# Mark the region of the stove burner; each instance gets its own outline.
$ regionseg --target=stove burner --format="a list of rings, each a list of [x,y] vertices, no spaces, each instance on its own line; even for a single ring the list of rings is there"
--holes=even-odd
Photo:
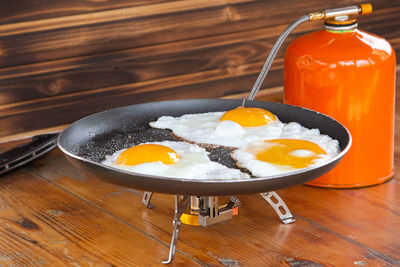
[[[232,218],[232,216],[238,215],[238,209],[241,205],[240,200],[235,196],[229,196],[230,201],[222,205],[218,205],[218,196],[189,196],[175,195],[175,209],[173,223],[173,229],[168,260],[162,261],[163,264],[167,264],[171,263],[175,256],[177,242],[181,223],[192,225],[200,225],[204,227],[213,224],[228,220]],[[272,192],[260,193],[260,194],[274,209],[283,223],[288,224],[294,222],[295,219],[285,203],[275,191],[270,191]],[[152,192],[144,192],[142,201],[146,207],[151,209],[155,207],[151,204]]]

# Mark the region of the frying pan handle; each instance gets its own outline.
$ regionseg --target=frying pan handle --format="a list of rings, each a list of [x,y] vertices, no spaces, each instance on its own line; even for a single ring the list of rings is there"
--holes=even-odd
[[[31,142],[24,144],[19,145],[1,154],[0,155],[0,175],[8,172],[18,167],[20,167],[43,155],[53,149],[56,145],[58,134],[51,134],[39,135],[32,138]]]

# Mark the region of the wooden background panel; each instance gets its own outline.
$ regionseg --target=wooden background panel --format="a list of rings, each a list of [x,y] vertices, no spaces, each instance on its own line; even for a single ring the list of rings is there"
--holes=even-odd
[[[144,87],[144,92],[131,90],[128,86],[124,86],[118,87],[110,93],[108,90],[91,91],[83,95],[77,94],[62,96],[52,99],[51,105],[47,106],[36,106],[35,101],[30,102],[28,106],[11,108],[7,111],[3,111],[4,116],[0,119],[0,128],[2,133],[9,135],[18,132],[30,131],[33,129],[39,129],[48,128],[58,124],[76,120],[95,111],[99,111],[110,108],[132,104],[146,102],[171,99],[200,98],[198,97],[210,98],[214,97],[216,91],[236,93],[245,86],[244,83],[247,76],[236,76],[228,79],[211,81],[168,88],[160,88],[157,92],[148,91]],[[252,75],[252,80],[256,79],[256,75]],[[279,79],[275,84],[281,84]],[[269,82],[273,81],[270,78]]]
[[[159,45],[150,47],[126,50],[103,54],[99,54],[83,58],[74,58],[41,64],[36,64],[37,69],[32,69],[32,65],[25,65],[11,69],[7,68],[0,71],[0,86],[4,96],[1,100],[1,105],[52,96],[113,86],[123,84],[161,79],[167,77],[179,76],[199,73],[212,70],[220,72],[239,72],[250,64],[257,63],[257,67],[251,72],[258,72],[262,65],[262,61],[265,57],[268,48],[265,44],[274,43],[275,37],[264,38],[263,31],[259,30],[254,32],[237,34],[231,37],[242,38],[249,34],[248,41],[241,43],[232,43],[230,36],[226,38],[207,38],[198,42],[198,48],[194,50],[191,42],[185,41],[173,44]],[[158,51],[165,51],[160,55]],[[207,81],[207,76],[202,79]]]
[[[41,0],[39,5],[39,1],[19,0],[17,5],[14,1],[5,1],[1,3],[3,11],[7,11],[0,17],[0,24],[18,23],[35,20],[54,18],[91,12],[96,12],[113,9],[117,9],[145,5],[149,3],[149,1],[145,0],[125,1],[127,0],[71,0],[67,1],[59,0]],[[168,1],[169,0],[151,0],[151,4],[155,4]]]
[[[70,93],[125,84],[158,79],[166,77],[197,73],[209,70],[226,70],[226,72],[239,72],[249,64],[257,63],[257,68],[253,69],[255,75],[260,69],[270,48],[276,39],[275,33],[281,30],[282,25],[268,28],[202,38],[195,40],[189,40],[117,51],[103,54],[99,54],[83,57],[71,58],[35,64],[24,65],[12,68],[7,68],[0,70],[0,86],[3,96],[0,100],[0,105]],[[302,31],[289,37],[282,50],[278,53],[275,65],[280,64],[287,44],[300,35],[310,30],[310,27],[302,27]],[[400,26],[384,35],[390,41],[394,41],[400,34]],[[382,28],[379,23],[366,24],[372,32],[377,32]],[[393,20],[394,13],[380,22],[385,24],[386,20]],[[253,80],[248,80],[248,86],[242,89],[251,88]],[[320,27],[320,23],[312,27]],[[397,53],[400,50],[395,45]],[[203,80],[207,80],[206,76]]]
[[[299,1],[291,0],[286,9],[276,9],[276,1],[265,1],[247,2],[250,0],[231,0],[239,3],[233,4],[217,1],[205,1],[203,5],[196,5],[197,1],[183,1],[169,3],[165,10],[154,10],[154,12],[134,12],[130,15],[125,15],[116,11],[111,15],[98,18],[92,14],[79,19],[75,24],[70,17],[64,21],[52,23],[44,21],[39,25],[25,24],[20,28],[18,24],[2,25],[0,29],[2,56],[0,63],[3,66],[13,66],[75,56],[80,56],[113,51],[124,49],[205,37],[269,27],[282,24],[282,28],[304,13],[306,7]],[[309,0],[310,4],[320,9],[325,7],[317,0]]]
[[[282,30],[297,17],[311,11],[359,3],[364,1],[322,1],[312,0],[302,1],[294,0],[286,1],[284,6],[278,1],[233,0],[227,1],[166,1],[125,3],[121,0],[112,3],[75,1],[68,3],[53,1],[46,10],[46,0],[42,0],[43,5],[38,4],[34,7],[25,6],[18,10],[9,2],[0,8],[11,11],[0,21],[0,71],[0,138],[24,132],[68,124],[82,117],[102,110],[119,106],[166,99],[212,97],[227,97],[248,92],[252,86],[269,50]],[[389,40],[399,53],[400,40],[400,1],[373,1],[375,10],[373,14],[360,19],[360,28],[383,36]],[[279,53],[263,89],[267,89],[282,85],[282,60],[284,48]],[[299,35],[321,28],[321,22],[305,23],[297,29],[284,46]]]
[[[168,0],[154,0],[150,1],[142,0],[129,1],[123,0],[104,0],[100,1],[92,0],[71,0],[67,1],[57,0],[41,0],[39,5],[35,2],[27,0],[19,0],[18,5],[10,1],[5,1],[2,4],[2,9],[7,12],[0,17],[0,24],[24,22],[34,20],[53,18],[72,15],[103,11],[114,9],[121,9],[140,6],[149,6],[160,3],[170,1]],[[375,8],[385,7],[389,1],[372,1]],[[352,1],[348,1],[349,5]]]
[[[278,26],[282,27],[274,32],[275,37],[282,29],[296,18],[309,11],[326,8],[329,4],[322,4],[318,1],[312,0],[307,1],[307,7],[299,1],[291,0],[285,8],[277,9],[275,1],[263,1],[244,3],[217,5],[218,1],[207,1],[201,8],[195,9],[196,5],[191,6],[187,3],[182,7],[170,2],[168,8],[153,13],[139,10],[129,15],[124,15],[123,10],[112,10],[113,15],[97,18],[93,12],[78,19],[76,26],[70,17],[64,17],[66,21],[32,21],[21,26],[17,24],[10,24],[0,25],[1,47],[1,66],[13,66],[63,58],[80,56],[158,44],[225,34],[256,29],[263,29]],[[397,6],[388,4],[385,8],[375,10],[373,16],[381,18],[374,20],[375,24],[385,20],[395,24]],[[370,15],[364,20],[369,21],[374,17]],[[184,11],[172,13],[175,9]],[[183,3],[192,1],[179,1]],[[192,43],[195,48],[196,43]]]

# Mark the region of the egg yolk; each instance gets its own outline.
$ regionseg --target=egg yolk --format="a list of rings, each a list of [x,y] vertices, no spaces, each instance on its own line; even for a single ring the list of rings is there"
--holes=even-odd
[[[293,139],[277,139],[273,140],[269,140],[263,141],[271,145],[266,149],[261,152],[257,153],[256,158],[259,160],[278,165],[283,165],[290,166],[293,168],[304,168],[312,164],[314,160],[318,158],[322,154],[326,154],[326,152],[318,145],[309,141]]]
[[[235,122],[244,127],[251,127],[262,126],[267,124],[272,121],[276,120],[275,115],[268,111],[264,109],[251,107],[245,107],[241,106],[231,110],[227,111],[220,119],[220,121],[230,120]]]
[[[143,145],[138,145],[125,150],[118,157],[116,161],[117,164],[132,165],[138,165],[143,163],[156,162],[160,161],[165,164],[173,164],[177,162],[179,158],[178,154],[172,149],[168,147],[162,145],[154,144],[141,144]]]

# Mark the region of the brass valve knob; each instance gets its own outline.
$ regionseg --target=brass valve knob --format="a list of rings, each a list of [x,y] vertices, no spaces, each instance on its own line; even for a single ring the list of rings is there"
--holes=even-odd
[[[332,19],[336,17],[344,16],[348,16],[349,18],[360,15],[364,15],[372,13],[372,5],[369,3],[364,3],[366,4],[361,4],[357,6],[352,6],[340,8],[332,9],[325,10],[325,11],[309,13],[308,15],[310,21],[317,20],[323,20]]]

